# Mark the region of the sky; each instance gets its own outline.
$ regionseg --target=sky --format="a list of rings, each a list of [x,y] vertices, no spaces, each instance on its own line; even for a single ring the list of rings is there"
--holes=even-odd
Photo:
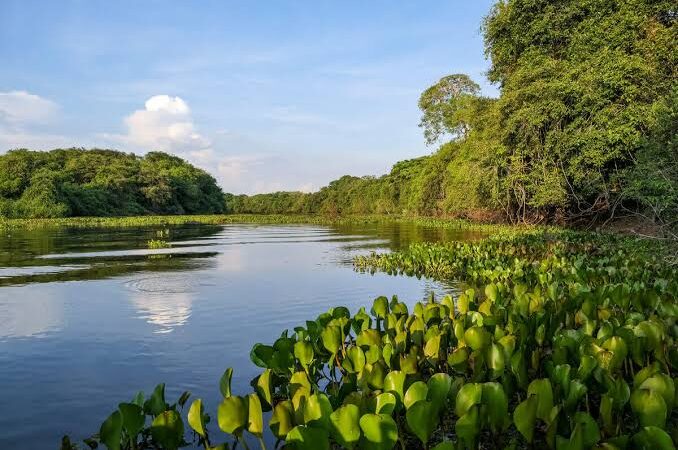
[[[141,154],[155,149],[175,154],[209,171],[226,192],[247,194],[283,190],[312,191],[345,174],[360,176],[386,174],[395,162],[431,153],[435,148],[426,146],[418,124],[421,115],[416,103],[421,92],[445,75],[465,72],[481,85],[484,95],[496,96],[498,90],[484,78],[489,65],[484,56],[480,24],[494,0],[460,1],[299,1],[140,1],[66,0],[62,1],[0,0],[0,153],[17,147],[41,150],[72,147],[109,148]]]

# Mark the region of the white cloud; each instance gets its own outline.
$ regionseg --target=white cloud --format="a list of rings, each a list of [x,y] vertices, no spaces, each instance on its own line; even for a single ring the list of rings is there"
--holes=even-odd
[[[0,92],[0,124],[4,123],[5,125],[12,124],[16,126],[24,125],[34,123],[43,123],[52,119],[58,110],[57,104],[49,100],[25,91],[10,91],[8,92]]]
[[[251,179],[257,177],[253,172],[268,156],[257,153],[241,154],[226,154],[223,147],[240,152],[243,144],[239,135],[226,132],[216,132],[215,135],[220,143],[218,151],[212,140],[199,132],[193,119],[189,105],[180,96],[156,95],[145,101],[144,108],[134,111],[124,119],[126,134],[118,135],[102,134],[101,137],[120,143],[142,153],[154,150],[168,152],[183,158],[212,174],[223,188],[229,190],[233,188],[240,189],[244,187],[248,190],[252,188]]]
[[[59,147],[68,147],[78,144],[65,137],[45,130],[45,126],[55,121],[59,108],[55,102],[25,91],[10,91],[8,92],[0,92],[0,151],[16,148],[47,149]]]
[[[176,153],[182,156],[190,156],[191,152],[197,152],[211,148],[211,141],[198,133],[192,118],[190,109],[185,101],[179,97],[173,97],[166,95],[157,95],[150,98],[145,102],[144,109],[137,110],[125,118],[128,134],[121,136],[122,140],[144,149],[145,151],[158,150]]]

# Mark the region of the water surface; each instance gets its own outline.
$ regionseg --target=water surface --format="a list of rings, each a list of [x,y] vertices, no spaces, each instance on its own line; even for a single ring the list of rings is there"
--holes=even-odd
[[[4,232],[0,237],[0,392],[4,407],[0,411],[0,448],[44,449],[57,447],[61,436],[66,433],[79,440],[98,430],[99,425],[120,401],[129,401],[138,389],[150,393],[157,382],[166,382],[168,401],[173,402],[186,389],[215,409],[219,397],[218,380],[226,367],[234,367],[233,389],[239,393],[249,392],[249,381],[261,371],[249,361],[249,351],[255,342],[271,343],[284,331],[315,317],[332,306],[344,305],[353,312],[379,295],[396,295],[411,304],[431,294],[455,292],[455,285],[414,278],[355,273],[350,262],[357,254],[397,249],[412,242],[471,239],[478,235],[402,224],[334,226],[298,225],[244,225],[194,226],[107,229],[69,229]],[[148,251],[146,242],[168,231],[172,248]]]

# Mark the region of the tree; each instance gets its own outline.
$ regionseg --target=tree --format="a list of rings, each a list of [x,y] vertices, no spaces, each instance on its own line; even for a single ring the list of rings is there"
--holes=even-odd
[[[424,135],[428,144],[435,144],[444,134],[449,134],[456,138],[464,138],[468,132],[470,119],[468,113],[471,104],[477,97],[481,88],[465,74],[454,74],[442,78],[435,84],[424,91],[421,95],[419,101],[419,107],[423,113],[419,126],[424,129]]]
[[[563,215],[570,220],[594,218],[610,214],[621,192],[618,182],[620,174],[635,163],[635,158],[653,125],[653,111],[669,93],[677,77],[678,61],[675,2],[659,0],[569,0],[554,2],[547,0],[510,0],[498,2],[484,22],[486,52],[492,63],[488,76],[502,88],[497,106],[499,115],[498,138],[507,151],[501,167],[504,186],[511,194],[511,214],[523,220],[539,220]]]

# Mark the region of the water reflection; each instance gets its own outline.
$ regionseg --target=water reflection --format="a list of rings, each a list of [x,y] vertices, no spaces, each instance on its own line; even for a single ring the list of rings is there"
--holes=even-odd
[[[185,324],[190,319],[194,294],[183,292],[177,292],[175,293],[142,293],[132,294],[130,298],[131,302],[138,312],[139,318],[143,319],[149,324],[153,326],[153,333],[170,333],[176,328]]]
[[[59,299],[55,298],[46,291],[35,290],[28,296],[12,295],[0,302],[0,341],[9,338],[44,337],[49,332],[58,331],[63,325],[63,304]]]

